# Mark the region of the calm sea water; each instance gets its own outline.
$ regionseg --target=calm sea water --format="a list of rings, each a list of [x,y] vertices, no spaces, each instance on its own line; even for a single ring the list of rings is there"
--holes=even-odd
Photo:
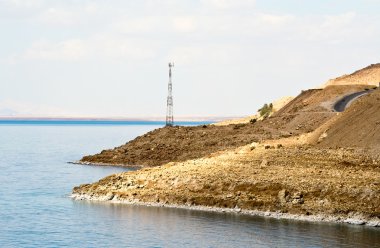
[[[86,154],[92,154],[104,149],[117,146],[158,126],[141,123],[137,125],[112,125],[112,123],[95,125],[83,124],[75,125],[64,123],[54,125],[47,123],[1,123],[0,128],[0,247],[380,247],[380,230],[375,228],[340,224],[312,223],[228,214],[151,207],[131,206],[101,203],[76,202],[67,197],[72,188],[79,184],[92,182],[112,173],[123,171],[123,168],[107,167],[97,167],[73,165],[65,162],[77,160]]]

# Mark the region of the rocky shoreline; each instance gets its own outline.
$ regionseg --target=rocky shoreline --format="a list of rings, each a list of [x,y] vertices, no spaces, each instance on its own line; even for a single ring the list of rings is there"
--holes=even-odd
[[[246,210],[238,208],[225,208],[205,206],[195,206],[187,205],[171,204],[148,202],[141,202],[137,200],[132,201],[123,199],[119,199],[110,195],[100,196],[92,196],[84,194],[78,194],[74,193],[69,196],[74,200],[79,201],[101,202],[113,204],[123,204],[141,206],[146,206],[171,208],[191,210],[212,212],[221,213],[231,213],[247,215],[289,220],[317,222],[340,223],[359,225],[364,225],[372,227],[380,227],[380,218],[370,218],[362,216],[359,214],[352,214],[351,216],[322,214],[314,215],[293,214],[278,212],[251,210]]]
[[[190,160],[183,162],[171,163],[161,166],[120,173],[109,176],[91,184],[83,184],[73,189],[73,198],[77,200],[84,200],[118,202],[134,204],[183,207],[191,209],[206,209],[218,211],[232,211],[250,214],[305,220],[340,222],[355,224],[365,224],[378,227],[380,222],[380,161],[348,149],[318,149],[308,146],[284,147],[278,144],[252,144],[241,148],[213,154],[206,158]]]
[[[145,166],[135,165],[129,165],[117,163],[108,163],[96,162],[78,161],[75,161],[71,162],[66,162],[69,164],[79,165],[94,166],[101,166],[118,167],[123,167],[127,169],[135,170],[143,168]]]

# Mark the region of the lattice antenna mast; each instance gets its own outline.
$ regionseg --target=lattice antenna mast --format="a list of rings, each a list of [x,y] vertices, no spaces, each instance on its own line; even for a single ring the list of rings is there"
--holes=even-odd
[[[172,126],[174,125],[173,110],[173,106],[172,87],[172,67],[174,67],[174,63],[169,63],[169,75],[168,90],[167,105],[166,122],[166,126]]]

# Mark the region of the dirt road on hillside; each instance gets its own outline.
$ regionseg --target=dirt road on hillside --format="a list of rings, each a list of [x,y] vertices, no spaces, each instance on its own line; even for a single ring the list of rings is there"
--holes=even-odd
[[[348,95],[345,96],[337,102],[335,103],[333,107],[334,111],[338,112],[342,112],[348,107],[356,100],[360,97],[361,97],[368,94],[372,92],[374,90],[364,90],[366,91],[362,91],[358,92]]]

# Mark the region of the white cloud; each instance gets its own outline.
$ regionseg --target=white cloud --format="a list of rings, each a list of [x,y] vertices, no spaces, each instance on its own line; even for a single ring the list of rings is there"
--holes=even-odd
[[[180,17],[176,17],[172,18],[172,24],[175,30],[179,32],[193,32],[197,30],[198,25],[197,18],[194,16],[182,16]]]
[[[180,45],[171,49],[166,60],[170,59],[175,61],[182,65],[186,65],[205,64],[229,64],[233,61],[239,60],[237,59],[242,56],[242,48],[238,45],[222,44],[205,44],[202,46],[192,45],[182,46]]]
[[[31,47],[24,52],[21,56],[15,56],[22,59],[31,60],[57,60],[74,61],[80,59],[86,55],[86,48],[84,42],[81,40],[71,39],[73,40],[69,40],[56,43],[51,42],[47,41],[40,41],[33,43]]]
[[[44,1],[42,0],[0,0],[0,18],[3,20],[17,20],[17,19],[22,21],[27,20],[31,23],[34,21],[35,16],[37,16],[44,7]]]
[[[71,25],[77,23],[79,19],[77,15],[74,12],[70,11],[60,8],[50,8],[41,13],[40,16],[37,18],[41,21],[46,23],[50,25]]]
[[[296,16],[284,14],[257,13],[250,15],[230,15],[218,14],[209,16],[198,13],[179,15],[160,16],[126,17],[115,16],[108,24],[108,30],[95,32],[90,36],[65,40],[60,42],[42,41],[35,42],[22,54],[12,56],[11,63],[21,59],[60,60],[72,61],[99,58],[134,60],[146,60],[156,58],[161,54],[170,53],[187,63],[195,61],[203,54],[209,53],[216,57],[225,57],[222,53],[210,52],[215,47],[240,47],[243,40],[259,37],[262,40],[272,41],[283,40],[295,40],[301,42],[323,42],[331,44],[338,44],[348,38],[365,30],[358,28],[356,12],[350,12],[333,16]],[[44,21],[52,23],[70,24],[76,20],[77,14],[60,9],[50,8],[42,16]],[[89,13],[97,13],[99,5],[87,5]],[[238,1],[234,4],[253,4],[253,1]],[[172,44],[172,49],[162,48],[169,42]],[[222,1],[222,5],[233,4],[227,1]],[[367,29],[367,34],[371,29],[371,24]],[[191,44],[193,40],[197,41],[195,45]]]
[[[202,57],[204,57],[208,55],[204,54],[204,50],[200,47],[192,46],[179,46],[175,48],[174,48],[170,51],[167,59],[165,60],[171,60],[175,61],[180,64],[185,65],[193,64],[194,63],[198,61],[202,61]]]
[[[188,23],[188,31],[196,33],[203,37],[208,37],[213,38],[223,36],[238,39],[242,36],[252,36],[274,34],[289,26],[296,21],[296,17],[289,15],[258,14],[255,14],[251,16],[225,16],[221,15],[217,16],[195,16],[185,19]]]
[[[261,13],[259,14],[257,14],[257,16],[255,18],[257,24],[265,26],[280,26],[285,25],[296,19],[294,16],[290,15],[278,15]]]
[[[100,16],[109,11],[108,6],[102,6],[97,2],[89,2],[79,2],[75,4],[62,5],[46,5],[44,9],[41,10],[35,18],[38,22],[58,27],[63,26],[70,26],[75,27],[82,24],[86,23],[88,24],[97,22]]]
[[[105,58],[116,59],[123,59],[128,61],[139,60],[146,60],[154,58],[156,56],[155,47],[151,42],[145,40],[120,38],[109,36],[105,36],[96,39],[92,45],[92,50],[100,56]]]
[[[94,2],[89,2],[85,4],[83,8],[84,12],[90,14],[98,14],[100,11],[102,7],[98,4]]]
[[[349,13],[337,16],[329,16],[322,19],[311,20],[300,18],[290,15],[279,15],[258,13],[251,16],[226,16],[222,15],[212,16],[191,16],[187,15],[181,16],[170,16],[166,17],[154,16],[120,19],[112,23],[112,29],[107,33],[99,33],[85,39],[71,39],[59,42],[37,41],[20,56],[13,56],[13,61],[18,59],[61,60],[70,61],[100,58],[135,60],[144,60],[156,58],[161,45],[166,42],[165,37],[170,36],[172,40],[180,37],[181,33],[189,33],[203,41],[194,45],[178,43],[174,45],[170,52],[172,57],[187,63],[199,60],[201,56],[206,54],[220,61],[228,60],[226,56],[234,53],[217,52],[214,48],[219,46],[222,52],[225,47],[240,52],[235,48],[240,46],[239,37],[253,36],[258,37],[276,37],[280,35],[280,38],[296,36],[292,38],[301,39],[334,42],[340,34],[346,31],[355,18],[355,13]],[[53,16],[52,21],[60,22],[68,19],[72,20],[69,13],[50,9],[49,13]],[[222,38],[219,36],[234,37],[234,39],[220,39],[215,44],[215,39]],[[45,20],[49,19],[49,14]],[[153,41],[150,37],[155,37]]]
[[[58,42],[54,42],[43,40],[35,42],[27,49],[23,53],[12,55],[8,61],[11,64],[15,64],[20,61],[40,60],[53,61],[67,61],[69,62],[82,60],[103,59],[124,59],[127,61],[153,59],[156,55],[156,47],[154,43],[144,40],[123,38],[102,34],[86,40],[74,39]]]
[[[124,34],[137,35],[148,34],[152,35],[172,33],[181,32],[193,32],[197,30],[198,26],[198,22],[199,16],[174,16],[154,16],[136,17],[122,18],[115,21],[112,25],[113,31]]]
[[[201,0],[201,3],[207,8],[214,8],[226,10],[230,9],[239,8],[245,8],[254,7],[256,1],[254,0]]]
[[[184,33],[189,33],[206,38],[213,38],[213,35],[223,35],[227,36],[243,34],[245,35],[254,34],[270,33],[289,24],[295,20],[295,16],[287,15],[261,14],[255,14],[251,16],[221,15],[215,15],[211,16],[198,14],[200,15],[189,15],[156,16],[134,17],[119,19],[113,23],[113,32],[131,35],[145,35],[159,37],[163,34],[178,36]]]
[[[355,12],[347,12],[349,13],[345,13],[338,15],[325,17],[325,19],[321,27],[329,29],[329,28],[334,29],[345,27],[353,22],[357,15]]]
[[[146,17],[124,18],[116,20],[113,24],[112,22],[112,24],[114,31],[127,34],[140,34],[153,32],[157,32],[160,27],[163,26],[164,18],[162,18],[158,16],[146,16]]]
[[[338,44],[350,38],[356,38],[354,36],[358,35],[362,32],[361,28],[356,27],[361,22],[354,22],[357,16],[355,12],[349,12],[343,14],[326,16],[321,18],[318,20],[302,24],[303,30],[307,32],[306,39],[310,41],[324,41],[331,44]]]
[[[258,36],[262,37],[271,36],[281,35],[289,28],[297,22],[297,17],[290,15],[278,15],[262,13],[258,13],[251,16],[246,17],[242,17],[232,18],[226,22],[229,24],[223,26],[230,27],[223,32],[228,35],[233,34],[248,36]]]
[[[1,0],[0,3],[5,4],[5,6],[11,7],[22,8],[31,8],[40,6],[43,4],[44,0]]]

